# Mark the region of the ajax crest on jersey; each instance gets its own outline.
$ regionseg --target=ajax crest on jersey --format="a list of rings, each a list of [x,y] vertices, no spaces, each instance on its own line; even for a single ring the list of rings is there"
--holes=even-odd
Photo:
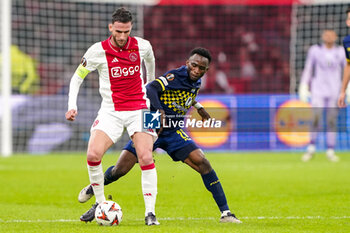
[[[95,213],[95,217],[96,221],[99,225],[108,226],[115,226],[119,225],[122,220],[123,213],[121,208],[116,202],[110,201],[104,201],[97,206]]]

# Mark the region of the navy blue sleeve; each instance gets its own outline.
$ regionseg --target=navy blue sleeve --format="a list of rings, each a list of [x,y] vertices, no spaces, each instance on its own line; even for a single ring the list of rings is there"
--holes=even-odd
[[[350,61],[350,35],[349,35],[345,37],[343,41],[343,45],[345,50],[346,57],[348,64]]]
[[[163,109],[161,105],[159,94],[163,91],[163,89],[160,83],[156,80],[154,80],[146,86],[147,94],[147,96],[150,100],[150,102],[153,108],[158,109]]]

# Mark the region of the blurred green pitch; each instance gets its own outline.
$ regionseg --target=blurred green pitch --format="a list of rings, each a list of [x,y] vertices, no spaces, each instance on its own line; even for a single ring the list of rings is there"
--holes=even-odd
[[[84,154],[55,154],[43,156],[16,155],[9,158],[0,158],[0,232],[173,232],[267,232],[350,232],[350,153],[339,153],[341,161],[337,163],[328,162],[323,153],[318,153],[315,159],[307,163],[300,162],[301,153],[238,153],[210,153],[206,154],[222,183],[231,209],[244,224],[219,224],[220,214],[211,195],[205,188],[199,174],[181,162],[175,163],[165,154],[155,154],[156,166],[158,173],[158,193],[156,211],[161,226],[144,226],[144,206],[141,190],[140,168],[137,166],[123,178],[105,188],[105,193],[113,195],[113,200],[121,205],[124,215],[121,225],[117,227],[100,227],[94,222],[86,224],[79,221],[79,217],[93,204],[95,198],[84,204],[78,203],[77,196],[82,187],[88,184],[88,175],[86,167],[86,158]],[[108,153],[103,160],[104,170],[115,162],[119,153]]]

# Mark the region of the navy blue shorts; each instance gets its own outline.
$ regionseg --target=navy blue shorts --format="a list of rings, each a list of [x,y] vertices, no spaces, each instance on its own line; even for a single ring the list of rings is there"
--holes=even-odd
[[[179,130],[168,132],[164,132],[160,135],[156,141],[153,146],[153,150],[157,149],[155,148],[160,148],[167,152],[171,157],[174,161],[183,161],[188,157],[191,152],[199,148],[194,142],[182,129],[177,129]],[[132,152],[136,157],[136,151],[132,142],[131,139],[123,149]]]

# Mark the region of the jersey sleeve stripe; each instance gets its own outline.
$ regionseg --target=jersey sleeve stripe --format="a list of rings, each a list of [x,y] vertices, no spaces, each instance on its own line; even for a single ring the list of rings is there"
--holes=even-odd
[[[157,81],[161,84],[162,88],[162,91],[166,90],[165,89],[165,87],[163,83],[161,83],[163,82],[158,79],[155,80]]]
[[[159,77],[159,78],[163,83],[166,87],[168,84],[168,82],[166,78],[162,76]]]

